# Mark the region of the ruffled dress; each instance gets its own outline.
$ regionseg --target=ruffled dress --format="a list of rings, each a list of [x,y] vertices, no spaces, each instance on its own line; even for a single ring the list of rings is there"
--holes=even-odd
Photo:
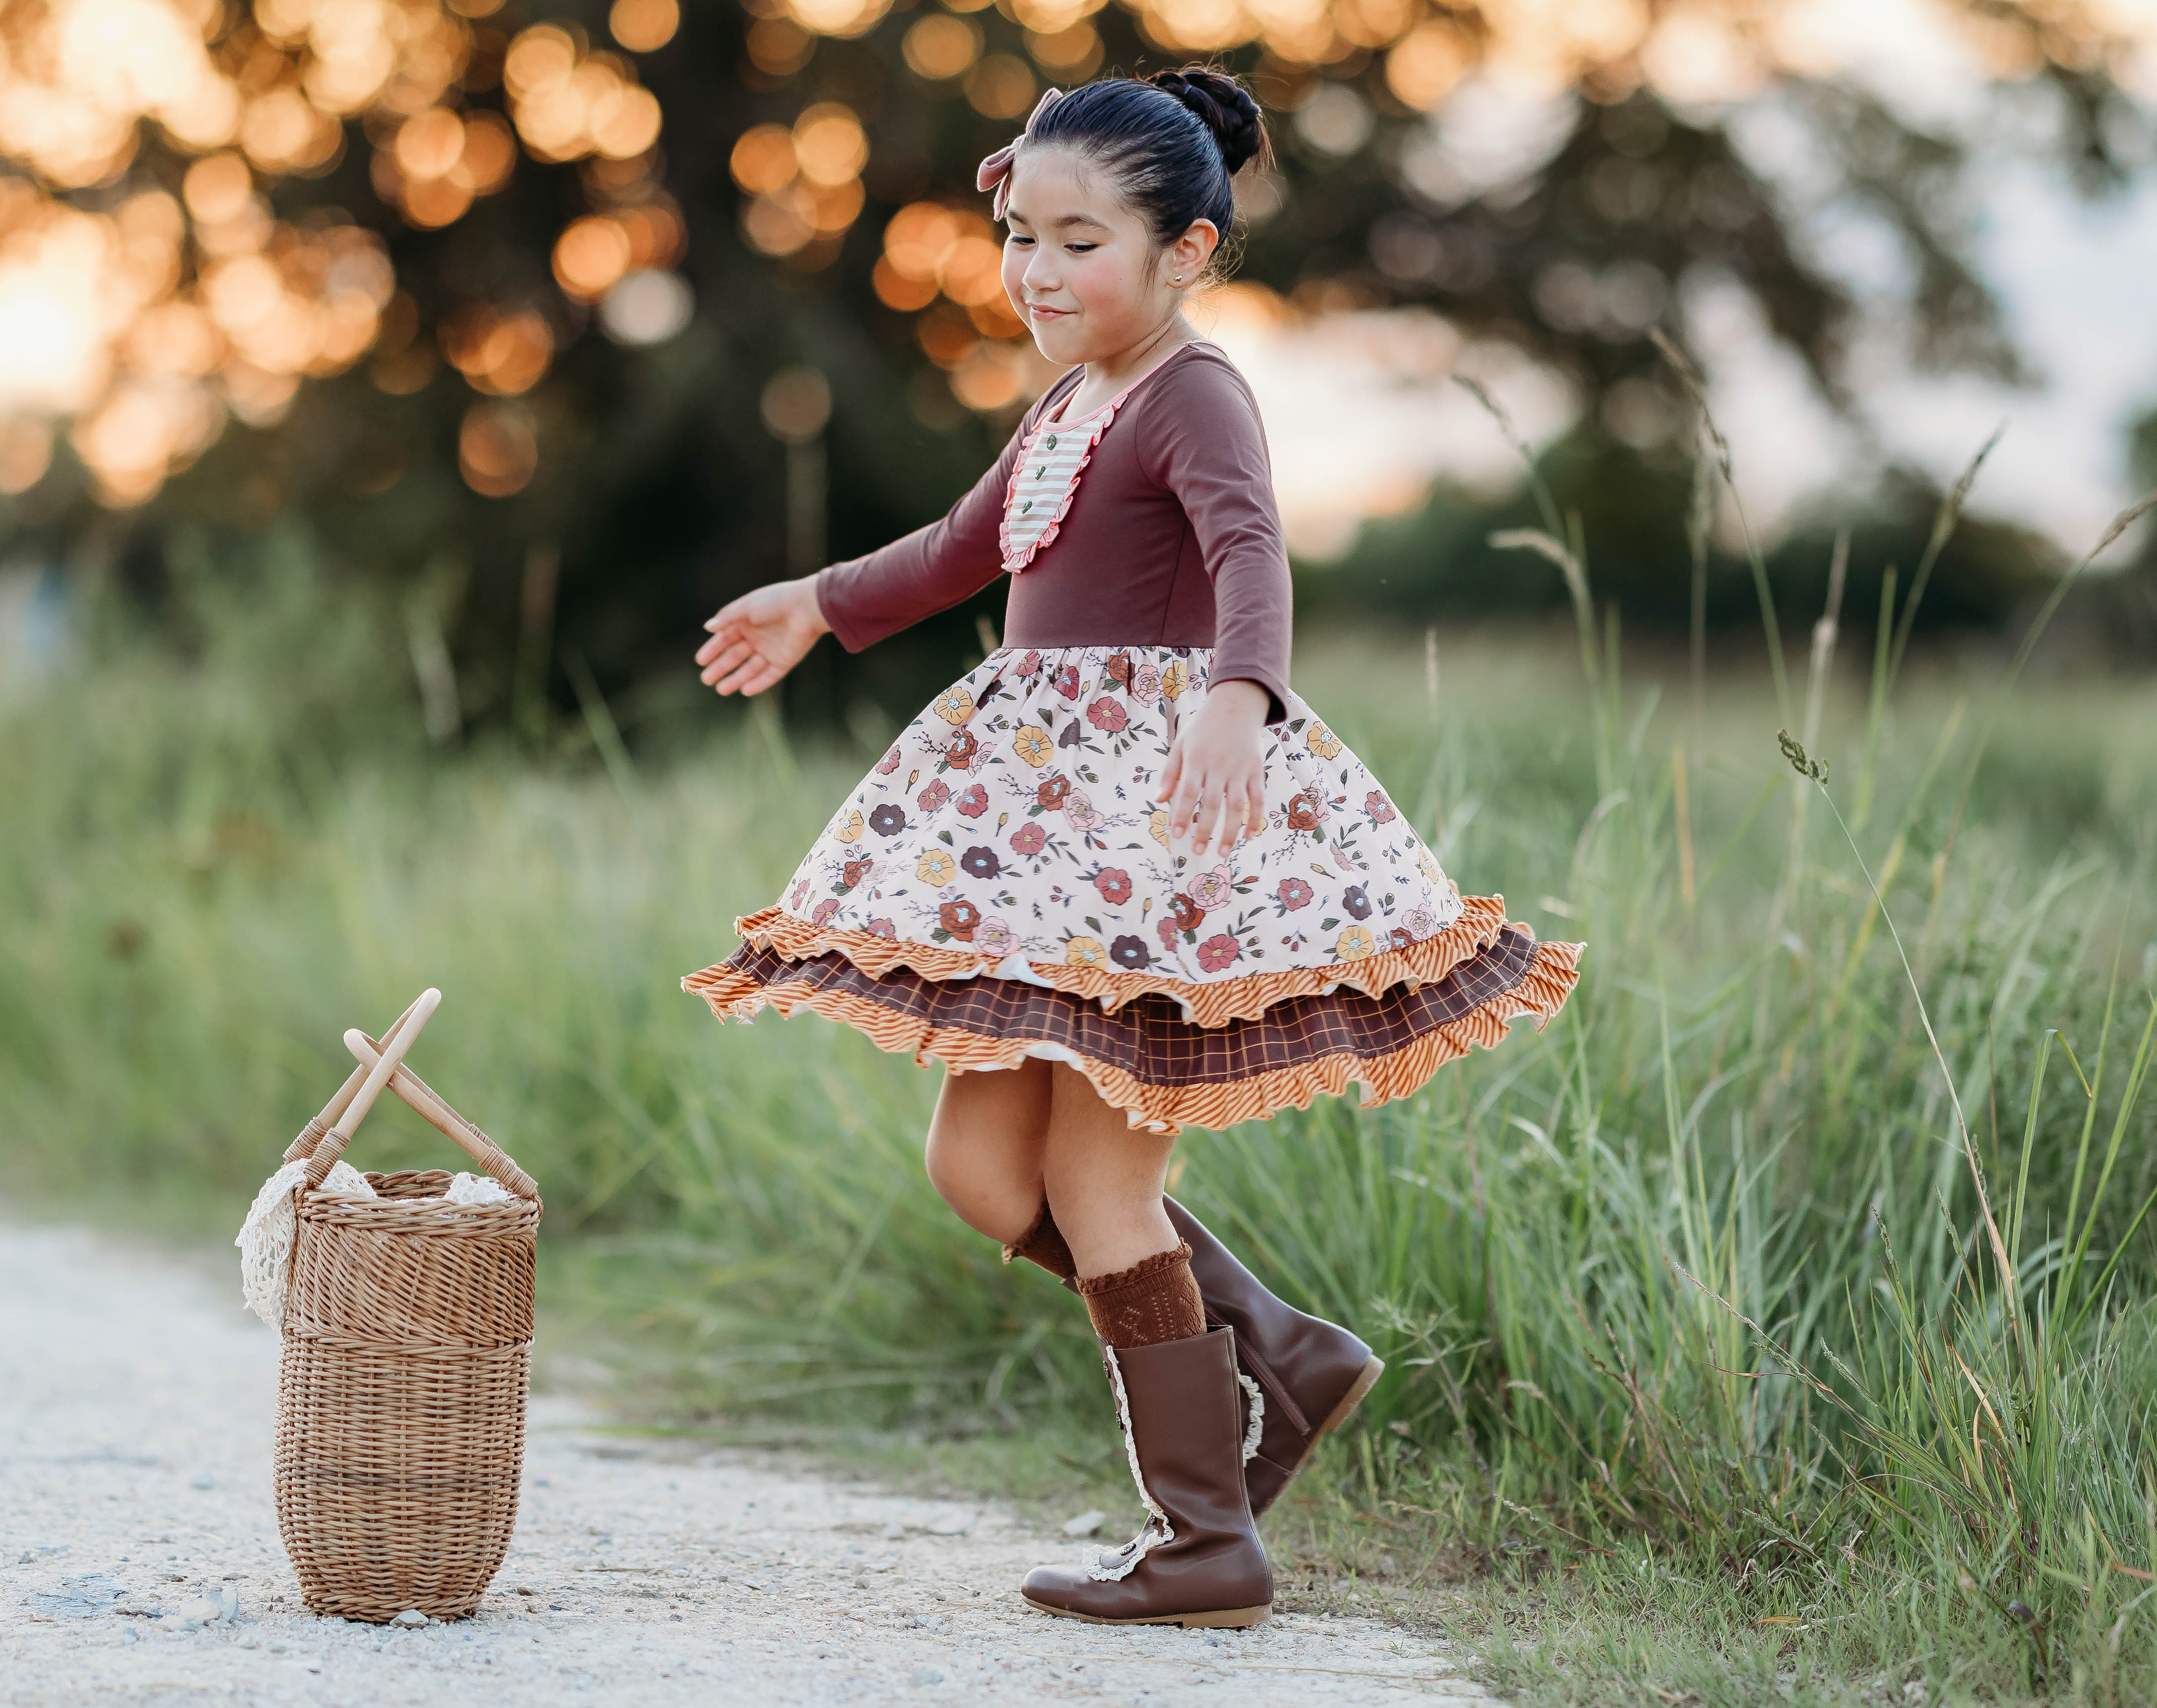
[[[1580,944],[1543,942],[1506,917],[1502,898],[1461,895],[1377,778],[1251,646],[1234,671],[1268,687],[1264,831],[1226,851],[1172,846],[1159,780],[1181,721],[1203,702],[1219,649],[1145,638],[1143,627],[1121,642],[1001,647],[929,702],[838,808],[775,904],[736,921],[740,947],[683,983],[726,1020],[811,1012],[856,1026],[883,1048],[960,1071],[1003,1069],[1033,1056],[1070,1063],[1136,1127],[1220,1129],[1356,1087],[1367,1108],[1409,1094],[1473,1046],[1494,1047],[1516,1016],[1547,1023],[1575,985]],[[1075,379],[1045,397],[1005,453],[991,573],[1083,575],[1088,566],[1051,549],[1130,391],[1078,422],[1056,415]],[[919,565],[956,548],[949,537],[868,572],[928,579]],[[1135,445],[1138,465],[1173,487],[1178,464]],[[1217,396],[1204,402],[1205,443],[1221,417]],[[1271,490],[1236,499],[1271,516]],[[1207,504],[1219,495],[1193,476],[1186,484]],[[826,596],[827,614],[853,594],[844,587]],[[1149,430],[1172,445],[1172,424]]]

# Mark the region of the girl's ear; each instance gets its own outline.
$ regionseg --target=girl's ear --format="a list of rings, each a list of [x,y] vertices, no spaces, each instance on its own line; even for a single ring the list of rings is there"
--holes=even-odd
[[[1219,242],[1219,229],[1209,220],[1201,219],[1194,222],[1169,248],[1166,256],[1168,275],[1172,281],[1185,286],[1194,284],[1202,277]]]

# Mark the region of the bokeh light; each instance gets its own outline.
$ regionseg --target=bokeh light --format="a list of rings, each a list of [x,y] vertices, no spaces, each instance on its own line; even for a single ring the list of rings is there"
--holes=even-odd
[[[609,16],[609,29],[616,42],[629,51],[641,53],[654,52],[672,39],[680,24],[680,12],[677,0],[615,0]]]
[[[538,471],[539,455],[537,429],[528,409],[517,404],[483,401],[473,405],[462,419],[458,440],[459,469],[468,486],[482,496],[496,498],[508,497],[527,486]]]

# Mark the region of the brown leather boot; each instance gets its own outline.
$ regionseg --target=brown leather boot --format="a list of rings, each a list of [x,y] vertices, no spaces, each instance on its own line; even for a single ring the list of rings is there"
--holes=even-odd
[[[1079,1571],[1037,1567],[1026,1578],[1021,1592],[1029,1603],[1046,1613],[1096,1623],[1239,1628],[1257,1624],[1269,1617],[1270,1568],[1251,1517],[1243,1481],[1244,1407],[1232,1333],[1216,1329],[1182,1340],[1104,1351],[1134,1478],[1149,1516],[1133,1543]]]
[[[1165,1196],[1164,1206],[1180,1237],[1190,1248],[1192,1273],[1200,1287],[1208,1320],[1233,1330],[1239,1361],[1263,1392],[1253,1401],[1259,1408],[1258,1446],[1243,1469],[1253,1516],[1264,1513],[1304,1467],[1318,1443],[1346,1420],[1374,1385],[1385,1366],[1367,1345],[1347,1330],[1295,1309],[1271,1293],[1183,1206]]]

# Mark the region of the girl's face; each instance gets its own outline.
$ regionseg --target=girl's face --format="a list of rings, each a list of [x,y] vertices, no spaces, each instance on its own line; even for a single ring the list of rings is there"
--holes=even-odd
[[[1001,279],[1013,307],[1048,359],[1065,367],[1109,360],[1135,347],[1168,322],[1202,274],[1218,236],[1211,222],[1201,220],[1166,248],[1157,247],[1143,219],[1116,194],[1110,181],[1096,164],[1071,149],[1052,147],[1022,152],[1010,180]]]

